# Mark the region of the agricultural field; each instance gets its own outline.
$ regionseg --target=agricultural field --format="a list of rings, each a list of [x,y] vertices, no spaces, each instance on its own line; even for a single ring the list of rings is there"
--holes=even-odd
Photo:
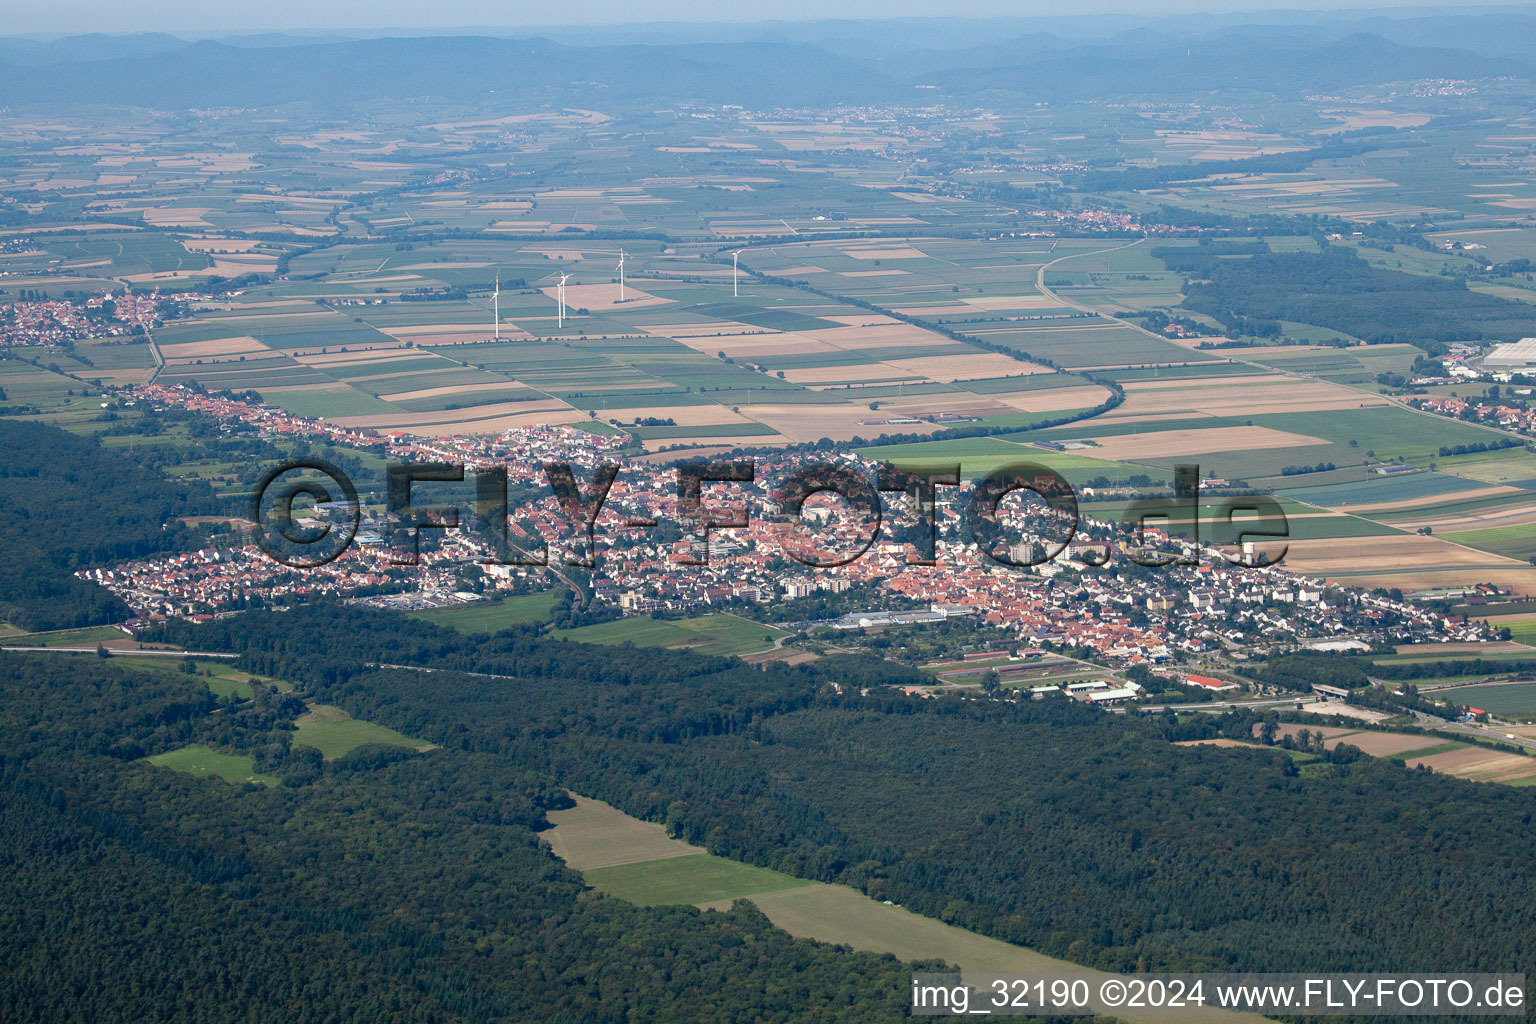
[[[506,627],[547,621],[557,602],[558,592],[552,590],[537,593],[505,597],[498,600],[473,602],[440,609],[409,613],[411,617],[451,628],[461,633],[494,633]]]
[[[1421,767],[1471,781],[1494,782],[1517,786],[1536,785],[1536,758],[1519,753],[1473,745],[1438,734],[1434,736],[1371,730],[1357,730],[1335,727],[1309,727],[1293,724],[1281,725],[1281,735],[1294,735],[1304,728],[1325,734],[1325,746],[1331,748],[1341,743],[1348,744],[1371,756],[1402,760],[1409,769]],[[1449,692],[1458,694],[1464,691],[1458,688]]]
[[[556,635],[575,641],[607,645],[633,644],[637,646],[685,649],[698,653],[725,656],[755,653],[771,648],[775,640],[788,634],[776,628],[728,614],[717,614],[676,620],[629,617],[595,625],[557,631]]]
[[[590,869],[583,873],[588,884],[636,905],[699,904],[732,900],[806,885],[805,880],[700,852],[687,856]]]
[[[1513,558],[1530,560],[1536,557],[1536,517],[1528,510],[1524,510],[1515,517],[1523,520],[1519,524],[1485,529],[1446,533],[1441,534],[1451,541]]]
[[[94,649],[96,645],[126,640],[126,634],[115,626],[95,626],[76,629],[34,633],[19,632],[3,637],[7,645],[31,647],[80,647]]]
[[[231,145],[154,128],[108,140],[89,159],[24,126],[30,150],[3,178],[13,190],[67,189],[70,217],[0,260],[11,288],[180,292],[188,302],[144,343],[106,339],[0,361],[5,399],[69,428],[96,432],[99,403],[79,381],[118,386],[147,379],[255,394],[289,412],[363,430],[435,436],[494,434],[523,425],[567,423],[628,432],[651,458],[827,441],[927,466],[961,463],[969,478],[1021,459],[1055,467],[1073,482],[1169,479],[1178,464],[1288,498],[1296,567],[1407,589],[1469,579],[1533,590],[1517,570],[1533,556],[1535,456],[1521,450],[1442,457],[1441,450],[1502,439],[1485,428],[1403,409],[1376,376],[1409,373],[1426,347],[1355,334],[1309,314],[1286,315],[1277,338],[1186,337],[1157,328],[1173,315],[1217,335],[1217,316],[1187,307],[1199,290],[1178,261],[1205,250],[1232,259],[1345,255],[1370,271],[1440,281],[1500,260],[1536,256],[1521,171],[1465,163],[1466,152],[1512,161],[1501,127],[1436,120],[1414,161],[1391,149],[1235,178],[1170,179],[1099,196],[1132,219],[1173,205],[1196,216],[1277,217],[1261,231],[1208,231],[1207,246],[1184,231],[1081,228],[1019,215],[1030,189],[1066,184],[1057,172],[896,174],[885,147],[937,157],[951,128],[923,114],[924,131],[746,116],[625,133],[625,115],[595,105],[484,121],[451,118],[341,132],[303,123]],[[1117,112],[1090,133],[1067,112],[988,120],[1001,152],[1041,145],[1067,162],[1257,160],[1311,147],[1337,126],[1425,129],[1431,115],[1353,105],[1289,111],[1265,128],[1156,127]],[[1422,248],[1339,229],[1344,222],[1429,215],[1503,218],[1505,223],[1433,231]],[[1472,281],[1474,299],[1531,303],[1529,273]],[[456,628],[487,629],[519,618],[512,605],[443,614]],[[211,461],[175,469],[235,491],[239,465]],[[574,146],[591,165],[579,187],[554,172]],[[522,162],[513,176],[479,166],[486,145]],[[1338,545],[1358,538],[1371,565],[1343,566]],[[1408,477],[1378,478],[1371,469],[1396,460],[1419,469]],[[697,646],[699,638],[674,632],[657,641]],[[1040,140],[1033,116],[1062,124]],[[1084,441],[1061,453],[1037,441]],[[994,436],[953,439],[954,427]],[[562,278],[569,312],[557,313]]]
[[[1478,708],[1504,718],[1529,721],[1536,718],[1536,682],[1511,682],[1477,686],[1459,687],[1445,691],[1440,696],[1451,698],[1458,703]]]
[[[218,310],[159,332],[165,380],[196,380],[206,387],[258,390],[265,398],[301,415],[323,415],[349,426],[431,433],[496,431],[520,423],[661,421],[639,429],[648,448],[677,442],[769,444],[895,432],[894,419],[906,433],[936,430],[935,422],[972,422],[1019,415],[1020,421],[1092,407],[1108,397],[1104,388],[1080,377],[1056,373],[1007,346],[971,345],[960,335],[806,291],[766,275],[732,283],[729,270],[713,262],[684,269],[664,254],[628,252],[624,294],[615,278],[616,248],[462,241],[394,261],[388,254],[366,270],[349,261],[331,263],[327,283],[345,290],[303,299],[258,293],[251,307]],[[556,314],[556,282],[564,275],[569,313],[562,324]]]
[[[200,777],[213,776],[233,784],[254,783],[267,786],[278,786],[278,778],[256,772],[251,758],[247,755],[237,755],[221,753],[202,745],[193,745],[173,751],[151,756],[147,761],[155,766],[182,772]]]
[[[430,745],[403,735],[386,727],[352,718],[339,708],[318,704],[311,704],[308,711],[295,720],[296,732],[292,744],[314,747],[328,760],[340,757],[365,744],[383,744],[421,750],[429,749]]]
[[[602,802],[572,794],[576,807],[547,813],[554,827],[542,835],[556,855],[581,873],[588,886],[638,905],[693,904],[708,910],[726,910],[735,899],[748,899],[774,924],[791,935],[912,960],[941,960],[975,972],[1054,972],[1062,976],[1097,978],[1100,974],[1073,963],[971,932],[872,898],[845,886],[819,883],[709,855],[701,849],[668,837],[661,826],[634,818]],[[1219,1018],[1239,1024],[1258,1023],[1262,1018],[1227,1013]],[[1122,1019],[1136,1024],[1157,1019],[1125,1014]]]

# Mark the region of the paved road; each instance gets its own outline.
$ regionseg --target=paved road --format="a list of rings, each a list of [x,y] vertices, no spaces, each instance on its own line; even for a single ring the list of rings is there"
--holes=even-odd
[[[124,656],[229,659],[235,659],[239,655],[230,653],[150,649],[120,649],[106,648],[113,657]],[[24,646],[2,646],[0,650],[14,652],[39,653],[95,653],[97,648],[93,645],[87,646],[32,647]]]
[[[1205,711],[1220,710],[1237,707],[1247,708],[1292,705],[1299,703],[1317,702],[1325,699],[1316,696],[1300,694],[1281,698],[1252,701],[1224,701],[1137,706],[1138,710],[1155,712],[1170,709],[1178,711],[1187,710]]]
[[[1426,715],[1415,713],[1420,725],[1431,730],[1468,735],[1484,740],[1517,745],[1528,750],[1536,750],[1536,739],[1519,736],[1505,731],[1510,727],[1505,723],[1492,723],[1486,726],[1463,722],[1447,722]]]

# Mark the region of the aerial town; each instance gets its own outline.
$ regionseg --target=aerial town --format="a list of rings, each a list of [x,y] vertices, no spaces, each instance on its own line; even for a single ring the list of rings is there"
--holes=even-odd
[[[963,536],[959,497],[937,503],[938,565],[913,564],[919,554],[913,544],[870,538],[862,517],[806,504],[804,519],[817,521],[815,544],[819,550],[864,552],[834,568],[814,568],[790,555],[805,528],[786,522],[768,484],[821,457],[775,454],[758,459],[753,484],[717,484],[704,501],[708,518],[749,524],[658,543],[640,523],[676,522],[679,502],[675,470],[617,456],[629,439],[566,427],[516,428],[494,439],[381,437],[345,430],[237,398],[208,396],[177,384],[133,387],[129,401],[187,408],[276,437],[297,435],[374,448],[401,462],[451,462],[473,469],[506,466],[510,485],[543,489],[544,497],[513,510],[509,530],[521,557],[498,563],[492,543],[466,529],[422,530],[419,562],[397,548],[399,528],[383,510],[363,512],[354,543],[339,559],[315,568],[291,568],[245,542],[79,572],[123,597],[144,624],[172,615],[203,621],[233,609],[277,605],[306,594],[348,595],[378,607],[431,608],[562,584],[537,562],[591,561],[591,598],[634,614],[750,606],[817,595],[851,593],[901,601],[901,610],[865,611],[796,626],[843,630],[971,617],[1026,645],[1059,644],[1119,665],[1169,664],[1212,652],[1242,653],[1344,639],[1393,644],[1484,640],[1491,633],[1477,621],[1454,621],[1409,600],[1332,584],[1325,580],[1201,552],[1153,527],[1130,539],[1114,523],[1084,514],[1076,537],[1051,560],[1026,568],[997,563]],[[550,492],[543,465],[563,462],[589,468],[601,462],[621,465],[596,524],[594,550],[586,551],[569,509]],[[1160,542],[1195,564],[1142,568],[1124,557],[1139,545]],[[309,524],[344,521],[347,510],[317,505]],[[875,465],[850,453],[832,462],[870,476]],[[1112,564],[1097,564],[1111,548]]]

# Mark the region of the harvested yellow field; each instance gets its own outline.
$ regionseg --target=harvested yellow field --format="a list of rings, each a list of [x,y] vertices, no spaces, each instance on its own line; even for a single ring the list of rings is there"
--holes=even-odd
[[[437,387],[382,395],[377,396],[386,401],[424,399],[447,395],[472,394],[479,392],[504,390],[509,387],[517,386],[517,382],[492,382],[488,383]]]
[[[876,327],[898,324],[902,321],[880,314],[870,313],[860,313],[852,315],[823,315],[819,318],[849,326]]]
[[[169,364],[182,363],[200,358],[223,357],[237,357],[241,355],[271,355],[272,351],[255,338],[247,336],[235,336],[227,338],[196,342],[188,342],[159,346],[161,354]]]
[[[1216,452],[1282,448],[1325,444],[1322,439],[1258,426],[1248,426],[1204,429],[1180,429],[1128,435],[1118,435],[1094,438],[1099,448],[1087,454],[1117,461],[1136,461],[1147,458],[1158,458]]]
[[[1465,513],[1419,517],[1405,521],[1405,525],[1416,527],[1426,525],[1431,527],[1436,532],[1449,534],[1454,540],[1456,532],[1473,531],[1495,528],[1536,525],[1536,507],[1526,505],[1521,507],[1488,510],[1480,513]]]
[[[334,350],[329,351],[289,352],[296,360],[303,364],[318,367],[348,365],[401,358],[402,352],[406,347],[403,340],[392,344],[388,342],[363,348],[350,349],[345,352]]]
[[[1307,539],[1290,541],[1284,569],[1319,576],[1351,586],[1401,588],[1408,591],[1462,585],[1469,579],[1510,588],[1519,595],[1536,594],[1536,572],[1526,563],[1453,544],[1439,538],[1406,533],[1379,537]]]
[[[924,395],[880,399],[880,409],[869,418],[894,417],[910,417],[921,418],[944,413],[972,416],[986,416],[1010,414],[1018,410],[997,401],[997,396],[975,396],[963,393]],[[905,431],[909,425],[903,425],[897,429]],[[862,398],[852,398],[856,402],[862,402]]]
[[[1139,381],[1126,383],[1127,398],[1119,410],[1122,415],[1179,411],[1216,416],[1240,416],[1264,413],[1383,407],[1391,404],[1385,400],[1370,398],[1350,389],[1324,382],[1267,377],[1241,383],[1227,379],[1219,386],[1190,386],[1184,381]]]
[[[1379,757],[1388,757],[1415,750],[1420,750],[1434,746],[1443,741],[1436,737],[1412,734],[1381,732],[1362,732],[1329,741],[1326,745],[1332,747],[1342,743],[1357,747],[1365,753]]]
[[[1405,763],[1410,767],[1426,766],[1430,769],[1473,781],[1494,782],[1506,782],[1536,775],[1536,759],[1518,754],[1501,752],[1478,747],[1468,747],[1425,757],[1409,759]]]
[[[731,435],[678,438],[660,438],[645,440],[642,444],[647,452],[655,453],[670,447],[681,445],[686,446],[690,457],[697,457],[696,447],[703,446],[720,451],[727,451],[747,445],[754,447],[765,446],[776,446],[789,443],[789,439],[777,434],[755,434],[747,437]]]
[[[904,433],[930,433],[943,428],[933,424],[904,424],[897,428],[887,428],[862,422],[866,420],[880,420],[900,413],[889,411],[885,405],[877,412],[871,412],[867,407],[841,406],[810,406],[798,405],[755,405],[750,408],[751,418],[768,426],[793,441],[813,441],[825,437],[837,440],[848,440],[855,436],[872,437],[884,432],[898,430]]]
[[[572,794],[575,808],[548,812],[547,817],[555,827],[544,834],[552,852],[577,871],[703,853],[703,849],[669,837],[662,826],[632,818],[603,802]]]
[[[974,380],[1053,372],[1048,368],[1026,362],[1001,353],[975,352],[952,355],[893,359],[887,360],[885,364],[898,370],[931,380],[948,383],[958,380]]]
[[[1007,405],[1014,410],[1028,412],[1050,412],[1089,408],[1097,405],[1110,396],[1108,390],[1095,385],[1002,393],[988,396]],[[1090,450],[1076,453],[1091,456],[1095,453]]]
[[[210,212],[210,208],[176,207],[163,207],[144,210],[142,215],[146,224],[158,227],[213,227],[210,223],[203,219],[202,215]]]
[[[850,366],[816,367],[785,370],[785,379],[805,386],[852,384],[905,381],[909,382],[924,381],[924,377],[919,374],[904,372],[894,369],[892,364],[880,363],[868,363]]]
[[[897,322],[897,323],[866,326],[853,326],[803,331],[799,333],[842,349],[855,351],[870,348],[929,347],[955,344],[942,336],[914,325]]]
[[[542,422],[567,422],[571,420],[557,418],[568,413],[574,418],[586,418],[570,406],[555,399],[542,399],[533,401],[500,403],[451,412],[433,411],[412,413],[408,412],[341,417],[331,420],[341,426],[381,430],[395,428],[412,430],[416,427],[483,420],[499,417],[517,418],[519,425],[530,425]]]
[[[958,308],[957,312],[969,312],[976,309],[985,310],[1014,309],[1035,309],[1059,307],[1062,303],[1055,298],[1037,293],[996,296],[990,295],[969,297],[964,300],[964,305]]]
[[[492,435],[516,428],[579,422],[589,419],[584,413],[573,409],[566,411],[535,411],[500,415],[482,419],[476,415],[488,407],[483,406],[460,412],[460,419],[434,423],[422,423],[376,428],[382,430],[392,429],[423,437],[443,437],[459,435]]]

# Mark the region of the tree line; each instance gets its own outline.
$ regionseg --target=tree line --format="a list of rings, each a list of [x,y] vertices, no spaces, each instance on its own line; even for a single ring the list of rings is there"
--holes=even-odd
[[[1477,785],[1371,758],[1329,757],[1322,773],[1303,777],[1279,752],[1174,746],[1171,741],[1222,728],[1220,719],[1118,716],[1066,700],[1022,701],[912,698],[893,686],[925,678],[895,666],[849,657],[761,670],[732,661],[658,650],[589,648],[516,631],[470,639],[386,616],[337,613],[322,606],[198,628],[199,643],[229,644],[251,666],[288,672],[349,711],[456,750],[504,759],[657,822],[716,853],[813,879],[840,882],[945,921],[1100,967],[1116,969],[1369,970],[1435,968],[1507,970],[1536,954],[1536,886],[1522,866],[1536,797],[1524,790]],[[365,667],[385,661],[445,668],[435,673]],[[1420,928],[1426,892],[1436,901],[1436,928]]]

